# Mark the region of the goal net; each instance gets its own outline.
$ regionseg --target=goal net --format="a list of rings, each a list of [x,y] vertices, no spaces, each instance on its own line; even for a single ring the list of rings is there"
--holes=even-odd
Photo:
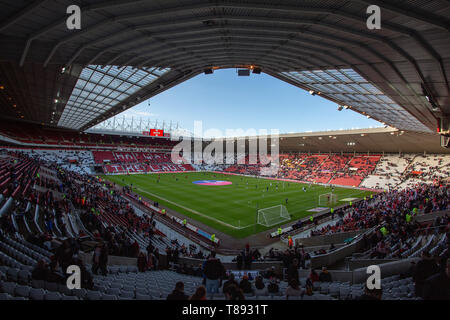
[[[285,206],[281,205],[277,205],[272,207],[260,209],[258,212],[257,223],[265,226],[268,227],[290,220],[290,216]]]
[[[337,195],[333,193],[325,193],[327,194],[323,194],[319,195],[319,205],[322,206],[327,206],[332,205],[337,203]]]

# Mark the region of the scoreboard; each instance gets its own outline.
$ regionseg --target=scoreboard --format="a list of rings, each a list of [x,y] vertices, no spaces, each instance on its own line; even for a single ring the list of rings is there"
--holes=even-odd
[[[150,129],[150,131],[143,131],[143,135],[150,136],[158,137],[162,137],[166,136],[166,135],[162,129]]]

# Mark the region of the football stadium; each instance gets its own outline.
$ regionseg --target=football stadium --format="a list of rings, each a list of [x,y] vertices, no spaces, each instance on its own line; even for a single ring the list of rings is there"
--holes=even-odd
[[[256,314],[267,317],[281,301],[350,300],[450,300],[450,84],[450,2],[441,0],[354,0],[218,1],[94,0],[3,0],[0,6],[0,300],[65,300],[148,300],[149,306],[159,300],[184,300],[170,311],[175,315],[243,315],[248,309],[196,309],[193,300],[254,305]],[[217,121],[220,130],[242,126],[243,130],[224,135],[199,133],[191,119]],[[366,128],[337,129],[348,124]],[[162,121],[153,110],[171,119]],[[124,117],[134,112],[147,117]],[[239,98],[240,90],[249,94]]]

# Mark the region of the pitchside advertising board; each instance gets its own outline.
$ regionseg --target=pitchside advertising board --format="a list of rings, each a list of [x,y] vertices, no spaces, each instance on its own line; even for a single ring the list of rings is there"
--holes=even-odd
[[[143,135],[147,136],[162,137],[170,137],[170,135],[169,133],[165,133],[164,130],[160,129],[150,129],[150,131],[143,131]]]

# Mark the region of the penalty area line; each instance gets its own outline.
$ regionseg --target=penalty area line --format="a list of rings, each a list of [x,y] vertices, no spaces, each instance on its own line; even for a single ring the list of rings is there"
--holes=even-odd
[[[254,224],[249,225],[242,227],[237,227],[216,219],[205,214],[201,213],[197,211],[184,206],[176,203],[170,200],[164,198],[160,196],[141,189],[142,188],[135,188],[137,189],[143,193],[147,194],[151,196],[162,200],[176,206],[188,211],[192,213],[208,219],[225,226],[231,228],[239,230],[242,229],[248,228],[254,226]]]

